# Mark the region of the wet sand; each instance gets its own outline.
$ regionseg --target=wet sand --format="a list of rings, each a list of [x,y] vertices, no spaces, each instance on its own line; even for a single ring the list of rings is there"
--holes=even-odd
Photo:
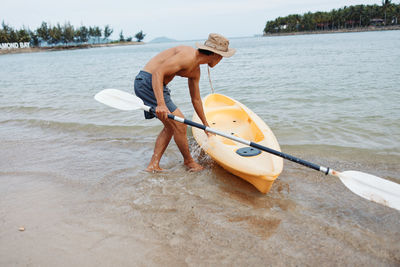
[[[191,147],[196,158],[208,168],[200,173],[188,173],[180,162],[179,153],[172,142],[161,165],[169,169],[167,173],[151,174],[142,171],[143,151],[151,150],[152,143],[131,144],[126,140],[115,139],[86,145],[101,146],[89,156],[80,154],[80,148],[63,142],[44,145],[41,141],[29,142],[2,142],[0,146],[3,153],[0,157],[1,166],[0,177],[0,266],[149,266],[186,266],[209,265],[260,266],[339,266],[398,266],[400,262],[400,212],[362,199],[348,191],[338,180],[287,162],[283,172],[268,195],[261,194],[251,185],[228,173],[203,155],[191,138]],[[361,157],[353,162],[351,152],[325,148],[316,157],[315,150],[302,149],[288,146],[283,150],[312,160],[342,168],[356,168],[398,181],[396,174],[399,170],[396,161],[379,155]],[[125,157],[127,161],[121,162],[121,157]],[[23,226],[26,231],[18,231]]]

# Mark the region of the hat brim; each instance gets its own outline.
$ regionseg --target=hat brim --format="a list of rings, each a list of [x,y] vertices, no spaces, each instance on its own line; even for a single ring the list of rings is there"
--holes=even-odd
[[[234,55],[236,51],[236,49],[232,48],[228,48],[228,52],[227,50],[226,52],[218,50],[202,44],[200,43],[196,43],[196,47],[199,49],[207,50],[228,58]]]

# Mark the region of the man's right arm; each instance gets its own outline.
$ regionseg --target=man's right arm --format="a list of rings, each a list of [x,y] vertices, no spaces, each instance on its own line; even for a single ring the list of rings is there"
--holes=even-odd
[[[165,103],[163,92],[163,86],[164,74],[158,70],[152,73],[152,85],[153,89],[157,102],[156,112],[157,118],[158,118],[162,121],[164,121],[168,119],[168,115],[169,111]]]
[[[163,92],[164,82],[164,76],[174,76],[178,72],[183,69],[186,63],[184,58],[177,54],[172,57],[167,59],[161,64],[160,64],[152,74],[152,85],[155,96],[157,101],[156,114],[159,119],[163,121],[167,120],[169,111],[165,103]]]

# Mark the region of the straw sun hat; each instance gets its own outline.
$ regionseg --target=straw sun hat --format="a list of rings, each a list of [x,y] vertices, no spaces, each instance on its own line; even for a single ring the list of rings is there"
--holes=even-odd
[[[223,36],[219,34],[214,33],[210,33],[208,39],[203,43],[205,44],[197,43],[196,42],[196,47],[200,49],[207,50],[218,54],[224,57],[230,57],[235,54],[236,50],[237,49],[231,48],[229,48],[229,40]]]

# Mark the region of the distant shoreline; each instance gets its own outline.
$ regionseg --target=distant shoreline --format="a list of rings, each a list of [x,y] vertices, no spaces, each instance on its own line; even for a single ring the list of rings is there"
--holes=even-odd
[[[319,34],[343,33],[361,32],[376,31],[385,31],[396,30],[400,30],[400,25],[396,25],[392,26],[379,26],[359,27],[351,29],[330,30],[306,31],[298,32],[292,32],[272,33],[265,33],[261,36],[265,37],[284,36],[298,35]]]
[[[95,44],[70,45],[61,46],[47,47],[33,47],[27,48],[5,49],[0,49],[0,55],[7,54],[11,54],[30,53],[39,52],[58,51],[69,50],[84,49],[102,47],[124,46],[131,45],[141,45],[145,43],[141,42],[119,42],[117,43]]]

